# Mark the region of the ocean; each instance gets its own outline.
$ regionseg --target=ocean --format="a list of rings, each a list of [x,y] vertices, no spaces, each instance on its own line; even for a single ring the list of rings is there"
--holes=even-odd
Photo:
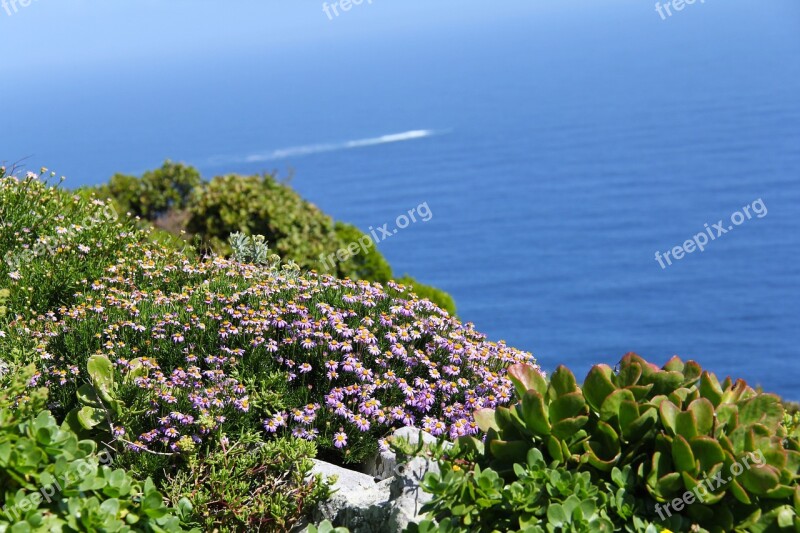
[[[420,23],[399,31],[295,43],[279,50],[255,47],[234,54],[225,50],[74,68],[66,64],[29,75],[18,65],[2,90],[3,128],[0,158],[10,162],[23,157],[33,169],[43,164],[67,176],[67,186],[101,183],[115,172],[139,173],[169,158],[198,166],[205,175],[275,171],[323,211],[366,230],[396,226],[397,217],[426,202],[433,216],[409,224],[378,244],[398,275],[407,273],[454,295],[460,316],[491,338],[533,353],[548,372],[565,363],[582,378],[594,363],[614,364],[630,350],[661,364],[676,354],[723,376],[741,377],[789,399],[800,400],[800,261],[800,5],[789,0],[764,3],[706,0],[662,20],[649,1],[537,3],[512,16],[462,18],[451,26]],[[377,2],[323,23],[333,26],[388,9]]]

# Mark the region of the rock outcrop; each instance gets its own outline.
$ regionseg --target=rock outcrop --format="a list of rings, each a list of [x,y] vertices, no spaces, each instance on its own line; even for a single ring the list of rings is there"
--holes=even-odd
[[[318,506],[313,515],[313,521],[317,524],[327,519],[335,525],[349,528],[352,533],[386,533],[403,531],[409,523],[421,520],[420,511],[422,506],[432,498],[421,489],[420,484],[426,472],[439,472],[438,463],[422,457],[416,457],[404,464],[398,465],[397,458],[390,450],[378,454],[362,467],[368,474],[347,469],[315,459],[313,473],[328,478],[336,475],[337,479],[333,486],[335,492],[329,500]],[[413,443],[419,443],[420,431],[414,428],[403,428],[395,432],[392,438],[404,438]],[[434,444],[437,439],[430,434],[422,433],[422,441],[426,444]]]

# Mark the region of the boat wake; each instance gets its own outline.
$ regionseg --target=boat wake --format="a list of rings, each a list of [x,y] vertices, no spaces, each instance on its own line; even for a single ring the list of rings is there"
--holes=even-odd
[[[215,165],[235,163],[254,163],[278,160],[315,154],[368,147],[373,146],[415,140],[433,136],[440,132],[432,130],[413,130],[405,132],[385,135],[377,137],[334,143],[328,143],[291,147],[260,153],[252,154],[237,158],[217,157],[208,161],[208,165]]]

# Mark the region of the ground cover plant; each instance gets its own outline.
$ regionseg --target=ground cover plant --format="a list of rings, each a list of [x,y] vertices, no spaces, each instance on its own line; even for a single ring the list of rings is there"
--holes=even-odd
[[[54,417],[45,408],[47,389],[32,389],[27,386],[35,371],[31,366],[3,379],[0,391],[0,532],[61,531],[113,531],[172,532],[183,531],[179,516],[190,511],[189,501],[181,497],[174,509],[166,508],[162,496],[149,478],[142,483],[134,479],[124,470],[111,468],[112,456],[107,449],[99,450],[93,440],[79,440],[75,433],[58,425]]]
[[[91,358],[103,357],[110,364],[114,404],[106,401],[116,434],[131,441],[131,448],[180,453],[182,449],[239,429],[261,427],[268,433],[289,432],[296,437],[317,441],[322,450],[340,450],[345,461],[359,461],[376,450],[379,439],[393,427],[416,424],[436,435],[459,436],[478,432],[471,413],[477,407],[502,405],[510,399],[512,385],[504,375],[505,365],[534,361],[531,355],[488,341],[469,324],[464,325],[428,301],[419,299],[391,281],[386,286],[281,270],[213,257],[195,264],[178,253],[147,250],[143,258],[121,259],[77,297],[75,305],[59,309],[57,318],[12,322],[11,329],[25,331],[40,362],[39,383],[58,387],[57,398],[65,413],[79,404],[75,393],[88,377],[84,370]]]
[[[116,174],[105,184],[88,191],[108,200],[122,213],[129,213],[153,224],[156,231],[150,232],[173,247],[187,240],[197,239],[202,250],[228,256],[232,251],[227,239],[234,233],[265,237],[273,249],[285,262],[292,261],[307,270],[313,270],[341,278],[385,282],[395,279],[391,267],[370,238],[355,226],[334,220],[291,188],[289,180],[282,181],[270,174],[249,176],[231,175],[218,176],[206,181],[194,167],[167,161],[160,168],[146,172],[140,177]],[[402,278],[402,283],[413,287],[419,295],[428,298],[451,314],[455,314],[455,304],[451,296],[442,290],[422,284],[407,275]],[[320,257],[330,257],[354,244],[360,244],[357,254],[348,253],[344,260],[320,261]]]
[[[5,301],[6,315],[34,316],[51,311],[68,302],[73,293],[89,281],[102,275],[109,262],[120,256],[132,253],[136,246],[147,239],[146,234],[136,229],[133,221],[118,214],[110,203],[94,198],[72,193],[47,183],[56,176],[44,169],[39,173],[28,172],[23,176],[6,175],[7,169],[3,166],[0,170],[0,288],[9,291]]]
[[[341,279],[283,263],[264,237],[235,232],[227,241],[229,256],[201,256],[164,242],[86,191],[76,195],[46,184],[45,175],[7,176],[0,172],[0,372],[0,503],[14,510],[13,520],[0,518],[0,531],[29,531],[62,524],[66,530],[146,530],[287,531],[330,493],[330,484],[310,473],[312,457],[355,465],[377,451],[394,428],[411,425],[458,444],[453,452],[438,447],[443,474],[427,476],[423,488],[433,494],[429,519],[411,528],[422,531],[722,531],[799,531],[800,416],[796,408],[738,381],[720,381],[694,363],[673,359],[661,369],[630,353],[615,370],[598,364],[580,385],[563,366],[547,379],[531,355],[488,340],[474,328],[418,294],[414,283]],[[66,483],[58,497],[25,504],[57,475],[80,468],[80,483]],[[184,192],[147,205],[151,213],[190,201]],[[709,486],[725,472],[733,475]]]
[[[792,417],[786,417],[779,397],[757,392],[740,380],[719,382],[714,375],[703,371],[698,364],[674,358],[660,369],[632,353],[622,359],[617,372],[604,365],[595,365],[580,388],[570,370],[560,367],[547,382],[535,369],[520,364],[508,369],[519,399],[514,406],[476,411],[476,418],[486,439],[459,438],[460,454],[443,460],[443,475],[428,475],[423,488],[436,496],[427,509],[446,531],[494,531],[499,520],[510,531],[661,531],[661,527],[676,531],[797,531],[800,527],[800,443]],[[420,524],[422,530],[433,527],[433,521]]]
[[[86,191],[74,195],[46,184],[38,174],[2,178],[3,266],[1,282],[4,314],[0,319],[0,374],[17,374],[24,365],[33,363],[37,371],[28,384],[48,388],[51,417],[77,436],[114,451],[114,467],[125,467],[138,481],[151,477],[176,509],[184,495],[193,505],[180,507],[185,525],[233,531],[253,527],[267,531],[286,530],[327,494],[327,484],[315,477],[309,484],[309,459],[316,454],[341,462],[357,462],[376,450],[392,428],[413,424],[449,438],[478,432],[471,414],[476,407],[501,405],[510,400],[512,384],[504,375],[506,365],[534,361],[531,355],[486,340],[484,336],[404,286],[390,281],[379,284],[301,272],[296,265],[283,266],[264,249],[265,241],[240,235],[230,245],[237,258],[198,257],[173,247],[151,243],[152,232],[123,216],[102,216],[115,211]]]

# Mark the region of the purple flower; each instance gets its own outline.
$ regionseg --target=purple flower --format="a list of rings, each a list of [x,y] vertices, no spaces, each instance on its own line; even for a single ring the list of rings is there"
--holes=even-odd
[[[347,444],[347,435],[343,432],[339,432],[334,435],[333,441],[336,448],[344,448]]]

